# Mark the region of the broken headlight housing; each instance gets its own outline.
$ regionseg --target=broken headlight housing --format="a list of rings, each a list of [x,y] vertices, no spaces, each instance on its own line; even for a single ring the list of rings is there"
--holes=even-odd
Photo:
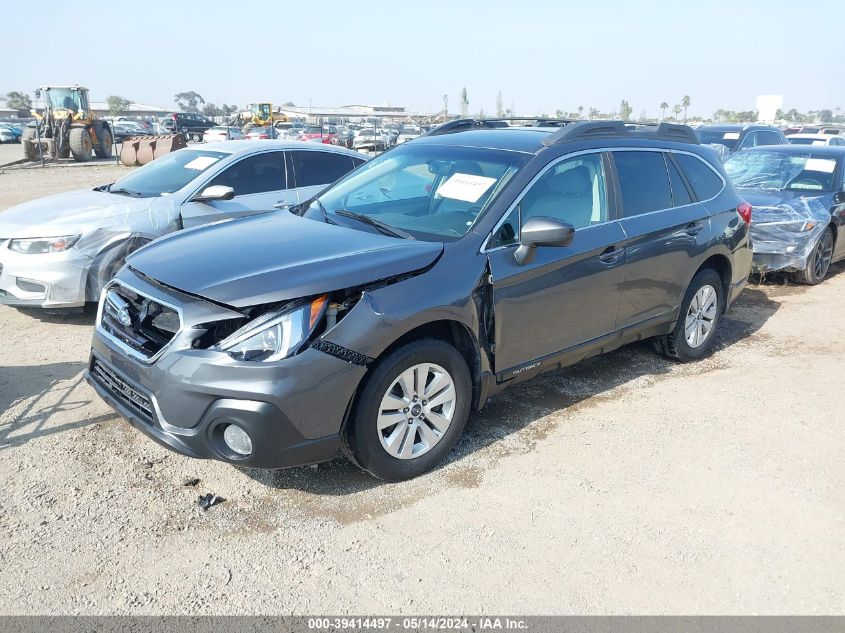
[[[28,254],[42,254],[60,252],[67,250],[73,246],[80,239],[81,235],[71,235],[69,236],[48,237],[42,238],[16,239],[12,239],[9,244],[9,249],[19,253]]]
[[[227,352],[232,358],[242,361],[267,362],[282,360],[298,352],[304,343],[311,335],[325,312],[328,296],[323,295],[291,308],[287,307],[277,311],[272,310],[258,317],[232,334],[215,346],[218,350]]]

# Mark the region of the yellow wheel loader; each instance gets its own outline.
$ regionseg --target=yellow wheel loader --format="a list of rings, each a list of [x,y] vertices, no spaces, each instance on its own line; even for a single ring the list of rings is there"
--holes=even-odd
[[[99,158],[111,157],[113,136],[109,123],[96,118],[90,108],[87,88],[76,86],[44,86],[35,91],[36,100],[44,99],[44,110],[35,109],[31,111],[36,120],[30,123],[23,131],[22,140],[25,157],[29,160],[38,160],[41,154],[53,158],[67,158],[72,155],[74,160],[80,162],[91,161],[93,152]],[[39,144],[43,147],[39,153]]]

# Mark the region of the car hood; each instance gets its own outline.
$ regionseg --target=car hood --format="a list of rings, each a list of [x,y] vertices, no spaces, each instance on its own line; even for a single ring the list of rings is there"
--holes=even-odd
[[[283,211],[185,231],[164,238],[130,256],[127,263],[137,272],[176,289],[238,308],[289,300],[360,285],[417,271],[431,265],[442,253],[443,245],[439,243],[406,240],[306,219]]]
[[[85,233],[92,229],[132,223],[125,221],[131,216],[146,212],[163,198],[154,197],[138,198],[87,189],[48,196],[24,203],[0,212],[0,238],[13,238],[44,237]]]

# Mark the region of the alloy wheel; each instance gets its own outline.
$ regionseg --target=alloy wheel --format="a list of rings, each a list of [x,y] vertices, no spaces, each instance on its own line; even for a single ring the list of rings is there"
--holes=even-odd
[[[820,280],[825,276],[831,263],[833,247],[832,237],[829,231],[826,230],[822,235],[821,240],[816,249],[814,261],[813,265],[815,277]]]
[[[708,284],[703,286],[697,291],[689,305],[685,321],[685,336],[687,344],[693,349],[698,348],[705,343],[713,331],[718,311],[718,296],[716,290]]]
[[[379,410],[377,429],[382,446],[387,453],[398,459],[413,459],[427,453],[442,439],[452,422],[456,409],[456,389],[451,375],[441,366],[429,363],[421,363],[406,369],[391,384],[382,399]]]

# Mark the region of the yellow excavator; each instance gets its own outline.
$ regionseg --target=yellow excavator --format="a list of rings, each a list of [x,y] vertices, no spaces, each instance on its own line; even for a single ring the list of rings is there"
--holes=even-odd
[[[274,110],[271,102],[263,102],[248,105],[247,110],[237,113],[237,119],[245,131],[255,127],[273,127],[276,123],[283,122],[288,122],[288,118],[283,114]]]
[[[87,88],[75,86],[44,86],[35,91],[36,100],[44,99],[44,110],[32,109],[31,111],[36,120],[27,125],[23,132],[22,141],[25,157],[29,160],[38,160],[41,154],[54,158],[67,158],[72,155],[74,160],[80,162],[91,161],[93,152],[99,158],[111,157],[113,136],[109,123],[96,118],[90,107]],[[39,153],[39,144],[43,147]]]

